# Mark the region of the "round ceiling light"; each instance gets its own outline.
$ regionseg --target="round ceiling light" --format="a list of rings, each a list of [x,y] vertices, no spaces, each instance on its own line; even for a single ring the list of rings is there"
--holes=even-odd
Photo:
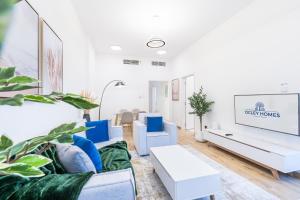
[[[160,48],[164,46],[166,45],[164,44],[166,44],[164,40],[158,38],[155,38],[151,39],[148,43],[147,41],[147,46],[150,48]]]
[[[122,49],[120,46],[114,45],[110,47],[112,49],[110,50],[117,51],[121,51]]]

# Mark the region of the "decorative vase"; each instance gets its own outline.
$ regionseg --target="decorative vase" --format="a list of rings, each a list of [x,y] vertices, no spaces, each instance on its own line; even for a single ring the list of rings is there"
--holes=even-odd
[[[92,121],[91,120],[89,110],[84,110],[84,112],[83,119],[84,119],[88,122]]]
[[[198,141],[203,143],[207,141],[204,139],[204,132],[206,131],[199,131],[199,132],[195,134],[195,139]]]

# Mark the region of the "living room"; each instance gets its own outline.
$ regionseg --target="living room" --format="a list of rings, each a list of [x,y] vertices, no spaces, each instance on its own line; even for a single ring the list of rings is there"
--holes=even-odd
[[[296,0],[193,0],[189,1],[177,0],[132,1],[116,0],[1,0],[0,6],[0,199],[103,199],[107,200],[156,199],[179,199],[300,200],[300,169],[299,82],[296,75],[299,70],[300,34],[300,2]]]

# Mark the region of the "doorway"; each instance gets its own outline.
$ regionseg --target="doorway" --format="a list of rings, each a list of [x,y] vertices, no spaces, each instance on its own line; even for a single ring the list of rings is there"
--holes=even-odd
[[[184,99],[185,113],[185,129],[190,131],[194,131],[195,127],[195,116],[191,114],[188,113],[193,112],[193,110],[190,105],[188,98],[192,96],[195,90],[195,88],[194,75],[189,75],[191,76],[184,77],[184,85],[185,95]]]
[[[152,113],[158,113],[162,114],[163,117],[168,120],[169,118],[169,107],[168,88],[168,82],[166,81],[149,81],[149,112]]]

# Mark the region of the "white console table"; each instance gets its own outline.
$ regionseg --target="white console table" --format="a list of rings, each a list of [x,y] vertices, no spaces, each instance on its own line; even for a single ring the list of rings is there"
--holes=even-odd
[[[277,144],[265,140],[257,139],[248,136],[244,134],[234,134],[230,136],[225,135],[231,133],[221,130],[217,130],[207,129],[204,134],[204,138],[211,143],[215,144],[215,145],[232,153],[242,157],[258,164],[271,170],[272,174],[274,178],[279,179],[278,171],[285,173],[289,173],[294,172],[300,170],[300,150],[294,149],[290,147]]]

